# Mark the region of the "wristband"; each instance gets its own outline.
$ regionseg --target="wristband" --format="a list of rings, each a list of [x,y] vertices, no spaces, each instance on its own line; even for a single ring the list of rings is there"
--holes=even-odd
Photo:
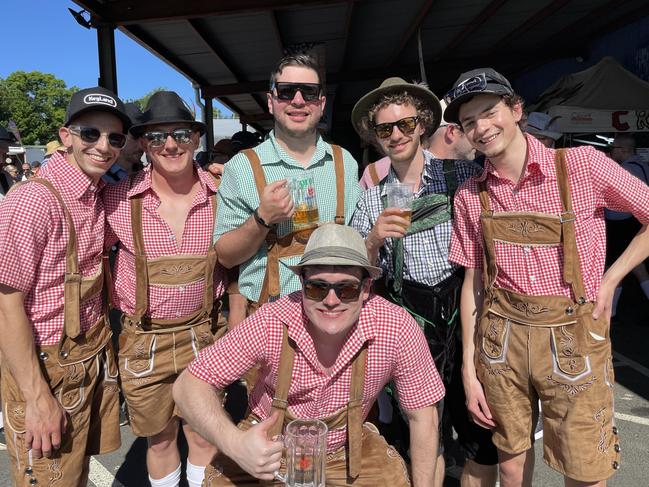
[[[253,212],[254,219],[255,219],[257,223],[264,227],[268,229],[272,229],[272,226],[266,223],[264,219],[260,216],[258,212],[258,208],[256,208]]]

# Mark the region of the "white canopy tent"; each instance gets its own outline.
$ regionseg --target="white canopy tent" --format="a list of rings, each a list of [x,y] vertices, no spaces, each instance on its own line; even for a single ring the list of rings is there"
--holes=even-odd
[[[631,132],[649,132],[649,84],[631,73],[610,57],[604,57],[599,63],[585,70],[564,76],[542,93],[531,110],[536,111],[547,112],[552,118],[557,117],[552,129],[568,134],[575,133]]]

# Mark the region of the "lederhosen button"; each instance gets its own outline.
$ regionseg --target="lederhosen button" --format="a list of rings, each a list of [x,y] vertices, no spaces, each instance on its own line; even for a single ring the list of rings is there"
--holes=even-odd
[[[60,356],[65,359],[66,358],[68,357],[69,353],[67,351],[63,350],[60,352]]]
[[[612,432],[614,435],[618,435],[618,430],[617,426],[613,426],[612,428]]]
[[[47,360],[49,356],[46,352],[42,351],[38,354],[40,360],[44,360],[43,361]]]
[[[612,466],[612,468],[616,470],[619,469],[619,463],[617,461],[613,461]]]
[[[574,312],[574,308],[572,306],[568,306],[565,311],[567,315],[572,315]]]
[[[33,471],[32,467],[30,466],[29,466],[25,468],[25,474],[28,475],[32,475]]]
[[[621,448],[619,444],[614,444],[614,448],[615,452],[619,453],[621,450]]]

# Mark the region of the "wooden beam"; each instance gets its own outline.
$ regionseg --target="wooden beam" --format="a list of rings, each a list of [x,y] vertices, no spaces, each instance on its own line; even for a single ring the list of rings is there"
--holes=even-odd
[[[420,27],[426,18],[436,0],[426,0],[422,7],[413,21],[409,24],[410,26],[403,36],[392,56],[388,59],[384,65],[384,67],[388,67],[394,64],[396,60],[400,57],[407,44]]]
[[[278,50],[280,54],[279,57],[283,57],[284,49],[284,42],[278,20],[276,12],[273,10],[269,10],[268,13],[269,19],[271,23],[271,27],[273,31],[274,36],[273,36],[276,42]]]
[[[347,68],[348,58],[348,44],[351,34],[352,24],[354,12],[354,5],[355,5],[353,0],[348,0],[347,5],[347,10],[345,20],[344,36],[342,50],[343,53],[341,66],[341,70],[345,70]]]
[[[135,23],[141,23],[198,18],[239,13],[261,12],[275,9],[294,8],[308,6],[326,5],[346,2],[348,0],[220,0],[216,1],[196,0],[184,0],[180,2],[152,0],[116,0],[100,4],[95,0],[75,0],[76,3],[91,12],[117,25],[127,25]]]
[[[274,120],[273,116],[270,113],[266,112],[267,113],[253,114],[245,114],[240,116],[241,123],[252,124],[266,121],[270,121]]]
[[[442,49],[438,52],[447,53],[452,53],[462,42],[479,28],[493,16],[497,10],[503,6],[508,0],[492,0],[465,28]]]

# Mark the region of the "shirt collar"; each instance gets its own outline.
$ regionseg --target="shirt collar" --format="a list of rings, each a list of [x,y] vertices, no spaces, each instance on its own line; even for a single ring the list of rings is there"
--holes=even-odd
[[[262,165],[273,164],[280,162],[284,162],[288,164],[303,168],[303,166],[286,153],[277,140],[274,130],[272,130],[269,135],[268,139],[274,150],[269,153],[264,153],[264,157],[260,157]],[[309,166],[326,158],[333,158],[332,150],[329,144],[325,143],[320,134],[317,134],[316,145],[316,149],[309,164]]]
[[[433,165],[437,159],[429,152],[423,149],[424,160],[424,164],[420,182],[419,192],[421,193],[432,180],[434,180],[434,174]],[[390,165],[388,174],[384,181],[387,183],[391,183],[400,182],[396,173],[391,164]],[[381,196],[383,196],[387,193],[384,186],[381,192]]]
[[[47,170],[39,176],[47,176],[51,179],[56,180],[66,193],[77,199],[81,197],[87,192],[96,192],[105,186],[106,183],[100,179],[96,185],[91,178],[80,169],[69,162],[65,153],[57,151],[50,157],[47,166]]]

